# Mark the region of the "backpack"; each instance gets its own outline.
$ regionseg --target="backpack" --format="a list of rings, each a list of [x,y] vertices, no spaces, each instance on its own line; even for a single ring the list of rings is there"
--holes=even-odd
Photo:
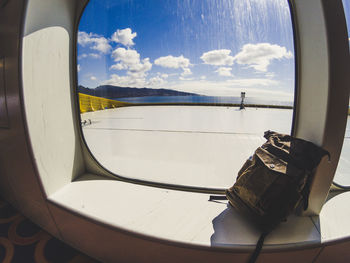
[[[226,190],[226,197],[231,205],[249,218],[262,230],[262,234],[253,253],[249,262],[254,262],[258,256],[262,247],[264,239],[269,232],[281,222],[286,220],[287,216],[295,212],[300,209],[306,209],[308,205],[308,199],[311,182],[315,171],[323,156],[327,155],[329,157],[329,152],[310,142],[287,135],[281,134],[271,131],[265,131],[264,136],[268,141],[261,146],[257,148],[253,156],[248,159],[238,173],[236,183],[230,188]]]

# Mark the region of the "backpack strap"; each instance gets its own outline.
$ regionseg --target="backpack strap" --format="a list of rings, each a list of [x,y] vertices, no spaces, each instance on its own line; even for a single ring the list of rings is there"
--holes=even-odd
[[[249,263],[255,263],[260,253],[264,243],[265,238],[271,231],[272,230],[267,230],[261,234],[257,243],[255,249],[248,262]],[[226,195],[210,195],[208,201],[224,200],[228,200],[227,199]]]
[[[248,262],[249,263],[255,263],[260,253],[263,246],[264,241],[266,236],[270,233],[270,231],[266,231],[261,234],[259,239],[256,245],[255,249]]]
[[[209,198],[208,202],[209,201],[223,200],[227,200],[227,199],[226,195],[210,195]]]

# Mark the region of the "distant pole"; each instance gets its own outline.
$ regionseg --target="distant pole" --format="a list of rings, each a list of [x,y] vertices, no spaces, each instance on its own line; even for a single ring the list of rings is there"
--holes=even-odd
[[[245,93],[246,92],[241,92],[241,99],[240,110],[245,109],[244,103]]]

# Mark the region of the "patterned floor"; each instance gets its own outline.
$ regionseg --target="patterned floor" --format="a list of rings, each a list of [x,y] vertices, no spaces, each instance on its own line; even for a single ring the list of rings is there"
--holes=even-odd
[[[38,263],[97,263],[97,261],[93,260],[68,246],[41,229],[15,210],[12,206],[0,198],[0,262],[5,263],[29,263],[33,262]]]

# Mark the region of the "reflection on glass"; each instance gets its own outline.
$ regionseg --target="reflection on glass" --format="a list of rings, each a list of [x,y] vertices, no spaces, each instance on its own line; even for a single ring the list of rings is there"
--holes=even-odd
[[[78,77],[82,120],[92,120],[83,124],[84,136],[91,151],[102,165],[118,175],[167,183],[207,187],[225,187],[230,185],[242,163],[262,141],[263,130],[271,129],[290,134],[294,93],[294,57],[293,36],[289,6],[287,0],[244,0],[192,1],[178,0],[138,1],[90,0],[80,22],[78,36]],[[245,101],[246,110],[239,110],[241,91],[246,93]],[[260,108],[259,105],[278,106],[273,109]]]

